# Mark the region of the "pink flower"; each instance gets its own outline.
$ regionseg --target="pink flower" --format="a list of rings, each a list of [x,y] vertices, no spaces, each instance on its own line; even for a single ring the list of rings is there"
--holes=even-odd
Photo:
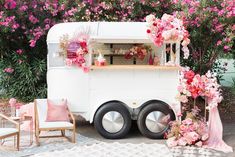
[[[11,107],[15,107],[16,101],[16,99],[15,98],[11,98],[9,101],[9,103]]]
[[[188,134],[193,140],[194,141],[198,140],[199,138],[199,136],[196,132],[192,131],[194,132],[189,132]]]
[[[5,7],[7,9],[15,9],[16,7],[16,1],[14,0],[5,0],[4,8]]]
[[[35,47],[36,41],[32,39],[28,42],[30,42],[30,47]]]
[[[183,116],[181,112],[178,112],[177,117],[182,117]]]
[[[192,7],[187,11],[191,14],[195,13],[195,9]]]
[[[14,71],[14,69],[12,68],[6,68],[2,71],[8,73],[13,73]]]
[[[193,123],[192,120],[193,119],[188,118],[184,120],[183,119],[182,124],[187,125],[191,125]]]
[[[28,8],[28,6],[26,5],[22,5],[19,10],[22,11],[26,11]]]
[[[85,73],[88,73],[90,69],[88,68],[90,67],[84,66],[82,68]]]
[[[202,141],[198,141],[195,145],[199,147],[202,147]]]
[[[189,83],[191,83],[195,75],[195,73],[191,70],[190,70],[186,72],[185,73],[184,75],[185,79],[189,80]]]
[[[187,38],[183,40],[182,45],[182,46],[186,46],[190,43],[190,39],[188,38]]]
[[[224,51],[226,51],[226,52],[230,50],[230,47],[226,45],[224,47]]]
[[[216,45],[218,46],[222,44],[222,41],[220,40],[218,40]]]
[[[35,17],[36,16],[30,15],[29,18],[30,22],[33,22],[31,23],[35,24],[40,21]]]
[[[17,51],[16,49],[16,53],[20,55],[24,52],[23,51],[22,49],[18,49]]]
[[[209,138],[209,135],[207,133],[202,136],[202,140],[205,141]]]
[[[187,127],[183,124],[180,125],[180,129],[182,132],[186,132],[187,131]]]
[[[180,137],[182,138],[179,138],[178,143],[179,146],[186,146],[187,142],[187,141],[184,137]]]

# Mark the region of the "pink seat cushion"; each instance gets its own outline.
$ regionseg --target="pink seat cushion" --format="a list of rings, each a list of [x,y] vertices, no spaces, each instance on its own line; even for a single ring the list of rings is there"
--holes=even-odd
[[[60,104],[55,104],[50,100],[48,98],[47,103],[48,107],[47,111],[47,115],[46,122],[64,121],[69,121],[69,115],[67,103],[67,100],[63,100]]]

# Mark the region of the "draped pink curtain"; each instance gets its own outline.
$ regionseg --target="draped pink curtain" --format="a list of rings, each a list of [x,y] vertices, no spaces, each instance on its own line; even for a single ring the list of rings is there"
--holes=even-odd
[[[208,130],[209,134],[209,137],[206,148],[210,148],[221,151],[228,153],[229,152],[233,152],[233,151],[232,147],[228,146],[223,140],[222,138],[223,134],[223,128],[219,113],[217,107],[213,107],[209,112],[209,126]]]

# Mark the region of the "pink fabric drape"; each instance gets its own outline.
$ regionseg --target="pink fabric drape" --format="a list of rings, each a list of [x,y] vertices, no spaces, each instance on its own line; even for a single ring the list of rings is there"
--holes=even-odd
[[[23,122],[20,127],[21,127],[21,130],[28,131],[30,131],[30,127],[32,127],[34,129],[34,103],[31,103],[21,106],[20,111],[21,118],[22,117],[26,116],[24,115],[28,116],[32,116],[33,121],[32,119],[32,121],[23,121]]]
[[[223,128],[219,113],[217,107],[213,107],[209,112],[209,126],[208,130],[209,134],[209,138],[206,147],[209,148],[221,151],[228,153],[229,152],[233,152],[233,151],[232,147],[229,146],[224,142],[222,138],[223,134]]]

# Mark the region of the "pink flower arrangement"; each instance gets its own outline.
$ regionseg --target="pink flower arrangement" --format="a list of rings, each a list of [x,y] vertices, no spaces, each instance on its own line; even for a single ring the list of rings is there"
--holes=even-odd
[[[219,88],[220,86],[217,81],[216,74],[213,74],[209,71],[204,75],[195,74],[193,71],[187,68],[183,68],[180,75],[180,83],[178,87],[178,91],[179,93],[176,98],[181,102],[183,103],[187,103],[188,102],[188,98],[191,97],[194,99],[195,99],[200,96],[204,98],[207,102],[209,106],[209,108],[212,108],[218,105],[222,100],[221,91]]]
[[[86,66],[86,56],[88,52],[88,40],[89,36],[83,33],[81,33],[77,35],[77,36],[70,40],[69,41],[68,36],[64,36],[61,40],[60,43],[60,47],[63,51],[63,54],[67,57],[65,61],[66,63],[66,65],[70,66],[74,65],[78,67],[83,69],[84,72],[89,72],[89,68],[90,67]]]
[[[172,41],[176,42],[179,41],[183,41],[182,44],[183,48],[182,49],[184,53],[184,57],[186,60],[189,56],[189,50],[187,46],[190,43],[189,34],[188,32],[183,25],[183,21],[179,19],[172,15],[166,14],[164,14],[161,18],[161,19],[156,18],[154,15],[151,14],[146,17],[147,24],[148,22],[147,29],[147,33],[152,41],[153,41],[155,45],[159,47],[163,45],[164,41]]]
[[[208,129],[206,123],[206,122],[201,119],[197,118],[198,117],[198,113],[197,115],[193,115],[191,111],[190,113],[187,114],[186,119],[185,118],[182,122],[176,121],[174,121],[170,123],[171,127],[171,129],[167,134],[167,145],[170,147],[178,146],[195,145],[199,147],[201,147],[205,144],[208,139]]]
[[[141,60],[143,60],[148,53],[150,50],[151,52],[151,48],[147,46],[141,45],[139,46],[135,46],[130,49],[130,50],[125,53],[125,58],[127,59],[131,59],[133,57],[137,58]]]

